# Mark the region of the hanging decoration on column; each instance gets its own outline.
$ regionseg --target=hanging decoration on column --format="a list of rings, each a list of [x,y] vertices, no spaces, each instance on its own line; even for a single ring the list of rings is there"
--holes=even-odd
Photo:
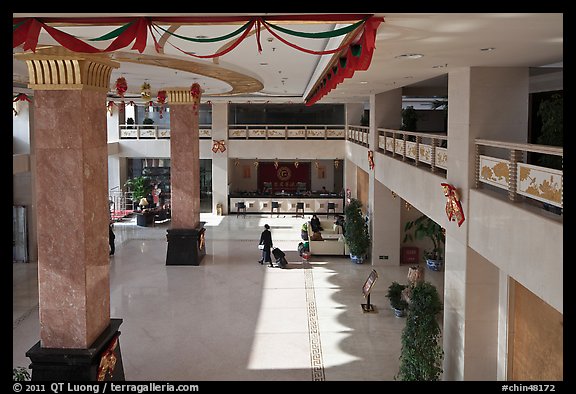
[[[372,171],[373,170],[375,165],[374,162],[373,156],[373,152],[372,150],[368,150],[368,157],[369,167]]]
[[[19,107],[19,103],[20,101],[24,101],[31,102],[30,98],[24,93],[20,93],[14,97],[13,100],[13,110],[14,116],[17,116],[20,109]]]
[[[297,159],[294,163],[295,168],[298,168],[299,164],[299,162]]]
[[[259,163],[258,159],[256,157],[256,159],[253,163],[254,167],[258,167]]]
[[[160,90],[162,91],[158,91],[157,97],[157,101],[159,105],[159,118],[162,119],[163,117],[163,112],[167,98],[167,94],[165,90]]]
[[[225,142],[225,140],[213,140],[213,145],[212,150],[214,153],[221,152],[223,152],[222,153],[226,151]]]
[[[337,159],[335,159],[334,162],[334,168],[336,168],[336,170],[339,166],[340,161]]]
[[[452,221],[457,221],[459,228],[465,219],[464,212],[461,205],[460,200],[459,194],[454,186],[447,183],[441,183],[444,193],[447,199],[445,210],[449,220]]]
[[[145,108],[145,112],[149,112],[148,108],[150,103],[152,99],[151,92],[151,87],[149,83],[148,82],[144,82],[141,87],[141,97],[145,102],[146,103]]]
[[[234,164],[237,168],[238,167],[240,163],[238,159],[235,159]]]
[[[276,170],[277,170],[279,166],[279,162],[277,158],[274,160],[274,166]]]
[[[108,111],[110,116],[114,115],[113,114],[113,107],[117,105],[113,102],[115,101],[110,100],[109,102],[108,100],[107,109]]]
[[[193,110],[196,114],[197,112],[199,107],[201,95],[201,89],[200,85],[196,82],[192,84],[190,91],[193,101]]]
[[[127,82],[125,78],[121,77],[116,80],[115,86],[117,94],[121,97],[121,101],[119,106],[120,110],[124,110],[125,104],[124,100],[124,96],[127,90]]]

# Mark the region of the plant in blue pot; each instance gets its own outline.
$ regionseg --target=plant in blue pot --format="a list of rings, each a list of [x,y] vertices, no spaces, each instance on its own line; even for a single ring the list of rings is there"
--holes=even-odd
[[[425,215],[423,215],[412,221],[408,221],[405,225],[405,237],[403,242],[413,241],[413,239],[420,240],[428,238],[432,241],[434,247],[430,250],[424,250],[423,257],[426,262],[428,268],[435,271],[438,271],[442,269],[444,262],[443,254],[444,252],[445,236],[444,229],[434,221]]]
[[[345,241],[349,247],[350,257],[353,262],[358,264],[362,264],[370,246],[370,237],[367,224],[361,209],[363,204],[358,200],[353,197],[345,208],[345,212],[344,233]]]

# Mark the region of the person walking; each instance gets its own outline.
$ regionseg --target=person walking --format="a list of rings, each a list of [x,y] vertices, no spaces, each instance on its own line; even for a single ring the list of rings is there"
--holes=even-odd
[[[273,243],[269,225],[265,223],[264,228],[261,234],[259,244],[263,245],[262,254],[262,259],[257,262],[264,265],[264,261],[265,262],[269,263],[269,266],[273,267],[271,256],[271,248],[273,247]]]
[[[115,235],[113,229],[113,223],[109,223],[109,245],[110,249],[109,250],[109,254],[110,256],[114,255],[115,251]]]

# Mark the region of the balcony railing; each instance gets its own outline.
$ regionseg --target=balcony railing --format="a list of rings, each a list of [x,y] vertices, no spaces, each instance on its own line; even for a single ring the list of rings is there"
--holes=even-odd
[[[170,139],[170,130],[167,126],[157,125],[150,125],[137,124],[133,125],[119,125],[119,129],[120,139]],[[200,139],[211,139],[211,125],[199,125],[199,135]]]
[[[368,147],[369,135],[369,126],[349,126],[348,131],[347,140],[358,144],[363,146]]]
[[[503,142],[483,139],[475,139],[476,157],[475,187],[480,188],[482,184],[487,184],[500,189],[507,190],[510,201],[518,201],[521,196],[563,209],[563,170],[556,169],[524,163],[525,153],[529,152],[555,156],[563,157],[563,148],[541,145]]]
[[[228,132],[229,139],[259,139],[263,140],[274,139],[312,139],[335,140],[341,140],[345,139],[345,125],[229,125]]]
[[[386,155],[401,159],[403,161],[409,161],[418,166],[423,164],[430,166],[431,172],[446,171],[448,158],[447,146],[448,140],[447,136],[443,134],[424,133],[378,128],[379,137],[377,151]]]

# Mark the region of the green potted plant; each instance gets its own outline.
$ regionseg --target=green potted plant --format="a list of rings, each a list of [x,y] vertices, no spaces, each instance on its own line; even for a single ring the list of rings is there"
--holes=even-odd
[[[126,119],[126,124],[130,126],[127,126],[128,129],[133,129],[134,127],[135,122],[133,118],[131,117],[130,117]]]
[[[352,261],[361,265],[370,245],[370,237],[366,223],[361,210],[362,204],[358,199],[352,198],[345,208],[345,230],[344,234],[345,240],[349,248],[350,256]]]
[[[429,238],[433,244],[433,250],[424,250],[423,257],[428,267],[432,270],[438,271],[442,268],[444,260],[443,255],[445,239],[444,231],[441,226],[425,215],[423,215],[412,221],[408,221],[404,226],[405,236],[403,242],[408,242],[414,239],[419,240]]]
[[[29,381],[31,378],[30,373],[29,373],[27,368],[19,366],[15,368],[13,368],[13,381]]]
[[[132,193],[132,199],[134,206],[133,210],[137,210],[138,205],[141,199],[147,197],[150,192],[151,194],[152,188],[151,181],[149,177],[145,176],[139,176],[127,180],[124,186],[128,188]]]
[[[416,111],[413,106],[409,106],[402,110],[402,123],[401,130],[408,131],[417,131],[417,127],[418,115]]]
[[[143,124],[148,126],[143,126],[143,128],[148,129],[152,129],[153,127],[154,121],[152,118],[146,118],[143,120]]]
[[[399,372],[395,378],[404,381],[438,381],[443,371],[442,364],[444,353],[440,343],[441,331],[437,316],[442,311],[442,303],[436,287],[426,281],[415,285],[412,289],[405,328],[403,330],[401,339],[402,343]]]
[[[394,311],[396,317],[404,317],[406,314],[406,309],[408,308],[408,304],[402,297],[402,292],[407,286],[394,281],[388,288],[388,291],[385,297],[389,298],[391,307]]]

